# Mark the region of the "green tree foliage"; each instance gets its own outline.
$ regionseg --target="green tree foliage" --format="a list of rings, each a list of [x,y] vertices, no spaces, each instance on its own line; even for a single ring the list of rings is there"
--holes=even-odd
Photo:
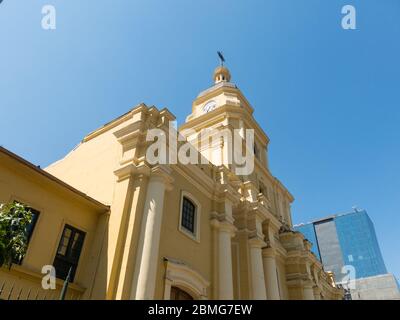
[[[22,260],[26,253],[28,244],[28,236],[27,227],[31,224],[33,216],[30,209],[19,203],[15,202],[14,203],[4,204],[0,205],[0,268],[4,265],[11,269],[12,262],[17,262]]]

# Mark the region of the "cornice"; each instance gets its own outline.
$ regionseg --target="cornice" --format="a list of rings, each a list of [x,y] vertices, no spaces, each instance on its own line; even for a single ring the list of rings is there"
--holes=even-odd
[[[210,223],[212,227],[217,229],[220,231],[224,231],[230,233],[232,237],[233,237],[238,229],[235,227],[234,223],[234,219],[228,215],[224,213],[222,213],[212,212],[210,216],[211,216]]]
[[[250,233],[248,243],[250,247],[258,248],[261,249],[266,246],[266,242],[258,235],[257,235],[254,231]]]
[[[166,190],[170,192],[173,188],[173,186],[175,179],[171,176],[172,170],[169,165],[158,165],[154,167],[153,167],[150,172],[150,181],[155,181],[157,180],[165,184]]]
[[[171,176],[172,170],[168,165],[161,165],[151,166],[145,162],[140,163],[142,164],[137,165],[131,162],[122,166],[114,171],[114,173],[117,177],[117,181],[120,182],[126,179],[133,177],[149,178],[154,180],[158,179],[164,183],[168,192],[173,189],[174,178]]]
[[[184,165],[179,163],[171,166],[171,168],[184,177],[188,181],[209,198],[214,198],[216,182],[199,168],[195,165]]]
[[[189,128],[196,129],[200,129],[205,127],[209,127],[213,123],[217,123],[223,120],[228,117],[241,119],[244,120],[248,127],[254,129],[259,138],[263,143],[268,144],[269,140],[268,136],[266,134],[258,124],[256,120],[252,117],[251,113],[243,107],[232,104],[224,104],[209,112],[192,119],[186,122],[179,127],[179,132]]]
[[[118,169],[114,170],[114,174],[117,176],[118,182],[122,181],[132,176],[136,176],[141,175],[146,176],[150,176],[151,170],[151,166],[144,162],[139,165],[134,164],[133,162],[129,162],[118,168]]]
[[[107,123],[101,127],[93,131],[87,135],[83,138],[82,142],[86,142],[109,130],[130,119],[134,115],[137,113],[147,111],[149,108],[143,103],[141,103],[130,110],[124,114],[111,121]]]
[[[244,102],[243,104],[249,111],[251,115],[254,111],[254,109],[238,87],[234,85],[233,86],[229,86],[222,84],[218,84],[215,86],[211,87],[205,91],[201,92],[204,94],[200,94],[194,101],[192,105],[192,111],[200,104],[205,102],[210,99],[223,93],[237,94],[240,99]],[[214,89],[213,91],[213,87],[215,87]]]

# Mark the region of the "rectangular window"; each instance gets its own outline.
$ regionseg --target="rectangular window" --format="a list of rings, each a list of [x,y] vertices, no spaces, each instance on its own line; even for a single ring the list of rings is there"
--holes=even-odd
[[[71,277],[70,281],[73,282],[82,249],[85,236],[84,232],[77,229],[68,225],[65,225],[61,239],[58,247],[56,256],[53,264],[56,270],[56,277],[65,280],[71,267]]]
[[[30,211],[32,218],[31,222],[26,228],[27,242],[28,246],[31,238],[38,219],[40,213],[39,211],[28,206],[25,206],[26,209]],[[13,259],[13,263],[21,265],[20,264],[22,263],[23,259],[19,259],[15,257]],[[20,202],[14,201],[14,203],[18,203]],[[25,204],[20,203],[23,205]]]
[[[27,232],[28,242],[28,244],[31,238],[35,227],[40,213],[39,211],[32,208],[28,207],[32,215],[32,220],[30,224],[28,226],[26,232]]]
[[[184,197],[183,199],[182,210],[182,218],[181,225],[187,230],[194,234],[195,232],[195,206],[188,198]]]

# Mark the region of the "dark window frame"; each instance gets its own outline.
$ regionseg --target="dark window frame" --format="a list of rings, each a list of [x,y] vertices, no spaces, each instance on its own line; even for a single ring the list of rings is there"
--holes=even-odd
[[[67,276],[69,270],[72,266],[70,282],[73,282],[78,268],[79,262],[83,249],[86,236],[86,232],[79,229],[68,224],[65,224],[58,244],[56,253],[53,264],[56,270],[56,276],[57,278],[65,280]],[[63,246],[65,237],[67,239],[67,243],[65,253],[60,252]],[[78,245],[78,248],[73,247],[74,243]],[[66,235],[68,229],[70,232],[69,236]],[[77,239],[75,239],[75,235],[79,235]]]
[[[14,202],[25,206],[26,210],[30,211],[32,215],[32,220],[28,227],[26,231],[27,233],[27,250],[25,256],[20,259],[19,260],[14,257],[13,256],[12,263],[19,265],[22,265],[22,263],[29,249],[29,245],[33,234],[35,230],[41,211],[38,210],[24,203],[17,200],[12,201]]]
[[[41,213],[40,211],[35,209],[31,207],[26,207],[31,211],[32,215],[33,215],[31,224],[29,225],[29,229],[30,228],[28,232],[27,239],[28,247],[30,242],[30,241],[32,237],[34,231],[36,227],[39,217]]]
[[[196,236],[197,222],[197,206],[193,200],[186,196],[182,197],[181,217],[180,226],[186,231]]]

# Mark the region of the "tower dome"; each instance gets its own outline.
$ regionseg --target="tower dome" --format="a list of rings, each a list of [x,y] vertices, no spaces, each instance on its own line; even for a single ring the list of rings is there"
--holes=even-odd
[[[215,69],[213,77],[215,84],[222,82],[230,82],[231,76],[230,72],[229,71],[226,67],[222,66],[220,66]]]

